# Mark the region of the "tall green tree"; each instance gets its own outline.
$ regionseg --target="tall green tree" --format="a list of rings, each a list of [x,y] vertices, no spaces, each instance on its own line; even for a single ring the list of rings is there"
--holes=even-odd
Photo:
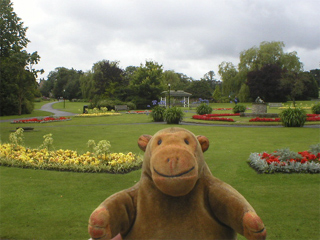
[[[260,69],[248,72],[247,80],[248,79],[246,84],[249,86],[250,92],[250,96],[253,100],[259,97],[266,102],[281,102],[286,101],[288,92],[282,87],[281,82],[283,71],[279,65],[275,64],[267,64]]]
[[[237,94],[244,83],[246,83],[248,74],[250,72],[257,71],[261,70],[264,66],[269,65],[276,65],[280,67],[280,69],[295,72],[297,73],[303,71],[303,65],[300,61],[297,55],[297,52],[291,52],[287,53],[283,50],[285,46],[283,42],[274,41],[272,42],[261,42],[258,48],[255,46],[246,50],[242,51],[240,54],[240,61],[237,68],[231,63],[222,62],[219,66],[219,73],[222,78],[223,82],[223,94],[226,95],[231,93],[231,95]],[[252,92],[257,91],[256,90],[250,91]],[[258,81],[260,79],[255,79]]]
[[[153,100],[159,100],[162,92],[166,89],[163,79],[163,66],[158,64],[157,62],[150,61],[146,61],[145,65],[141,64],[139,68],[135,71],[130,82],[130,86],[134,94],[131,100],[136,104],[138,108],[145,108],[149,105],[151,105]]]
[[[202,80],[198,80],[192,81],[190,85],[186,90],[188,92],[192,94],[192,98],[199,98],[206,99],[208,100],[212,98],[213,91],[210,87],[210,86],[209,82],[203,79]]]
[[[222,83],[222,94],[225,96],[227,96],[235,94],[238,92],[239,88],[238,84],[234,84],[237,82],[238,71],[233,63],[229,62],[222,62],[219,66],[219,70],[218,72],[221,77]]]
[[[26,113],[31,113],[33,109],[33,99],[37,91],[36,77],[39,72],[43,73],[43,70],[36,70],[32,67],[39,62],[40,58],[37,52],[31,54],[24,50],[29,42],[26,36],[27,27],[24,27],[22,21],[13,10],[13,5],[10,0],[1,0],[0,3],[0,90],[0,115],[12,115]]]
[[[116,94],[117,90],[125,85],[124,70],[119,67],[119,62],[115,61],[104,60],[96,63],[94,65],[92,69],[93,76],[93,80],[95,84],[95,94],[96,94],[102,98],[112,98],[112,99],[116,98]]]

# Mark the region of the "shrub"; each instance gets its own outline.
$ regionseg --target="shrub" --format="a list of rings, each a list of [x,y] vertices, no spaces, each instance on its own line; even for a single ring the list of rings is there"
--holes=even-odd
[[[208,105],[205,103],[203,103],[199,105],[196,109],[196,111],[198,115],[211,114],[212,112],[212,108]]]
[[[132,102],[127,102],[126,104],[130,110],[134,110],[137,109],[136,105]]]
[[[152,117],[154,122],[163,122],[164,120],[165,107],[159,106],[155,106],[152,111],[150,115]]]
[[[235,107],[233,108],[233,112],[236,113],[245,112],[246,110],[246,106],[239,104],[235,105]]]
[[[181,108],[175,107],[171,107],[173,108],[168,108],[164,113],[164,117],[168,125],[169,124],[178,124],[182,121],[184,114]]]
[[[314,106],[313,105],[311,109],[313,114],[320,114],[320,103],[316,104]]]
[[[284,110],[279,114],[282,122],[282,125],[286,127],[303,127],[307,117],[306,114],[305,110],[304,110],[300,108],[289,108]]]

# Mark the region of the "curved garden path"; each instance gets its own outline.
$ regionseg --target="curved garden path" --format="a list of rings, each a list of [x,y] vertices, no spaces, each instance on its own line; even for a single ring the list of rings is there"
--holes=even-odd
[[[51,102],[43,105],[39,110],[44,111],[50,112],[54,114],[54,116],[74,116],[75,114],[73,113],[62,111],[55,109],[52,108],[52,105],[59,102],[60,101],[54,101],[56,102]]]

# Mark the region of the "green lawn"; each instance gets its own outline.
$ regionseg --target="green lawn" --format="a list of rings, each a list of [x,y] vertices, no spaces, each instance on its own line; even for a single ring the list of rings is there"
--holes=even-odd
[[[320,142],[320,128],[245,127],[202,126],[179,125],[199,135],[206,135],[210,141],[210,148],[205,154],[206,160],[213,174],[231,185],[244,195],[253,206],[266,224],[269,239],[319,239],[320,209],[320,179],[318,174],[258,174],[247,165],[247,160],[251,152],[271,151],[287,147],[294,151],[308,150],[310,145]],[[87,222],[92,211],[107,197],[116,192],[131,186],[140,178],[141,170],[122,175],[62,172],[0,167],[0,239],[88,239]],[[152,123],[150,116],[124,114],[120,116],[89,118],[74,118],[70,121],[40,124],[26,124],[22,126],[33,126],[36,130],[25,133],[25,145],[31,147],[38,147],[42,142],[42,136],[49,133],[53,134],[55,148],[70,149],[84,152],[88,150],[86,144],[89,139],[97,141],[104,139],[111,142],[113,152],[127,152],[142,153],[137,146],[137,138],[143,134],[153,134],[162,128],[173,126],[161,123]],[[8,123],[0,123],[1,142],[7,142],[10,132],[18,126]]]

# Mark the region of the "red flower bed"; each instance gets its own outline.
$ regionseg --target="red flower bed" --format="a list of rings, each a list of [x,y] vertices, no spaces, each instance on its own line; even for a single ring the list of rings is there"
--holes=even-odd
[[[257,118],[253,118],[248,121],[250,122],[279,122],[282,120],[279,118],[263,118],[255,117]],[[307,114],[306,122],[307,121],[320,121],[320,115],[318,114]]]
[[[201,120],[216,121],[224,121],[233,122],[235,121],[231,118],[227,118],[215,117],[211,117],[204,115],[193,115],[192,118],[195,119]]]
[[[291,162],[299,162],[302,164],[306,163],[307,162],[314,161],[319,162],[320,160],[320,153],[319,153],[316,155],[313,154],[307,151],[302,151],[304,152],[299,152],[297,153],[301,155],[301,158],[289,159],[291,160],[285,161],[281,161],[278,156],[274,156],[273,154],[269,154],[265,152],[262,154],[261,158],[265,160],[269,165],[274,162],[277,164],[275,165],[283,166],[287,165],[288,161]]]
[[[263,118],[255,117],[257,118],[253,118],[248,121],[250,122],[279,122],[282,120],[279,118]]]
[[[128,114],[148,114],[152,112],[151,110],[141,110],[139,111],[131,111],[125,112]]]
[[[232,110],[232,108],[213,108],[213,110]]]
[[[62,121],[71,120],[71,118],[69,117],[47,117],[43,118],[33,118],[29,119],[15,120],[10,123],[44,123],[49,122]]]
[[[232,113],[223,113],[221,114],[205,114],[202,116],[213,117],[228,116],[240,116],[240,113],[230,114]]]

